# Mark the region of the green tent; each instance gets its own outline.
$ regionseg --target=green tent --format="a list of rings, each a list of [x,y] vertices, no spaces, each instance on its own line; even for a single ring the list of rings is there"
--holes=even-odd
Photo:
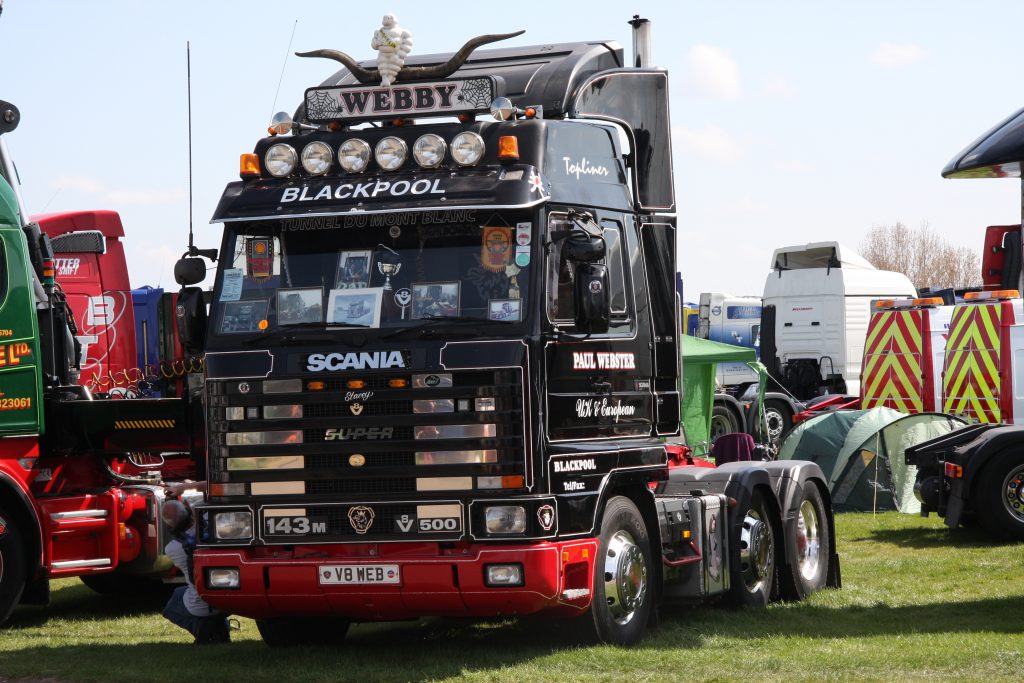
[[[681,402],[681,420],[686,444],[694,449],[694,455],[701,457],[708,453],[710,426],[714,400],[717,362],[745,362],[761,376],[759,396],[763,399],[766,370],[757,360],[753,349],[725,344],[691,336],[685,334],[682,339],[683,375],[683,394]]]
[[[907,513],[918,513],[921,505],[912,492],[916,477],[916,467],[906,464],[904,454],[908,447],[950,432],[963,426],[966,422],[954,416],[932,413],[906,415],[890,408],[879,407],[868,410],[835,411],[817,416],[794,427],[781,445],[778,459],[808,460],[817,463],[826,475],[833,500],[833,507],[838,511],[865,511],[896,510]]]

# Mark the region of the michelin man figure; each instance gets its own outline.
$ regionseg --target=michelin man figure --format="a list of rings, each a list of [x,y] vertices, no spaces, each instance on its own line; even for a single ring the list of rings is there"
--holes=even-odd
[[[371,48],[378,50],[378,70],[381,76],[381,85],[386,87],[392,85],[404,65],[406,59],[412,48],[412,33],[398,26],[396,17],[389,13],[384,15],[382,22],[382,27],[376,30],[371,41]]]

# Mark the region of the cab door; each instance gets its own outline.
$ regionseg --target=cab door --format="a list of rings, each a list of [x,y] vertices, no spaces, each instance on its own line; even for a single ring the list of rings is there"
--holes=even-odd
[[[42,431],[41,386],[38,326],[32,282],[33,275],[28,259],[24,234],[15,221],[0,219],[0,435],[38,433]]]

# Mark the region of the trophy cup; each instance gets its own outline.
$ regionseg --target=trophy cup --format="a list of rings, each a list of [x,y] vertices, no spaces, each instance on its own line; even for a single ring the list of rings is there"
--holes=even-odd
[[[377,263],[379,272],[385,276],[385,282],[382,288],[386,291],[392,291],[391,275],[396,275],[400,270],[401,266],[401,262],[390,262],[380,261]]]

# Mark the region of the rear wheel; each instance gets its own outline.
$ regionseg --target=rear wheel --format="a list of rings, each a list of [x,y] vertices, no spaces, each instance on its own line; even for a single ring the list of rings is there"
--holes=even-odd
[[[256,626],[264,642],[271,648],[292,647],[307,645],[341,645],[350,626],[350,621],[339,617],[317,616],[315,617],[285,617],[256,620]]]
[[[750,496],[738,533],[732,544],[730,568],[730,588],[729,601],[736,606],[765,606],[770,602],[775,585],[777,570],[777,549],[774,514],[759,489],[755,489]]]
[[[641,641],[651,614],[654,596],[652,582],[654,577],[649,536],[640,513],[632,501],[624,497],[613,497],[607,504],[602,520],[599,552],[595,561],[594,592],[590,613],[579,618],[586,624],[587,639],[618,645],[631,645]]]
[[[774,445],[779,445],[792,426],[792,416],[788,407],[783,402],[772,400],[774,401],[766,401],[764,410],[767,427],[767,436],[770,443]]]
[[[789,523],[786,533],[793,556],[789,558],[787,580],[783,581],[784,597],[793,600],[800,600],[825,586],[829,572],[831,556],[828,518],[824,502],[818,489],[812,482],[806,482],[803,487],[800,505],[795,519]]]
[[[21,533],[14,519],[4,510],[0,507],[0,624],[5,622],[19,601],[25,587],[26,577],[26,563],[25,550],[22,540]]]
[[[993,458],[984,468],[980,474],[973,494],[976,516],[981,526],[994,535],[1024,541],[1024,462],[1018,453],[1004,451]]]
[[[738,421],[734,413],[727,407],[723,405],[714,405],[713,409],[711,421],[709,438],[712,443],[721,435],[732,433],[739,431],[739,426]]]

